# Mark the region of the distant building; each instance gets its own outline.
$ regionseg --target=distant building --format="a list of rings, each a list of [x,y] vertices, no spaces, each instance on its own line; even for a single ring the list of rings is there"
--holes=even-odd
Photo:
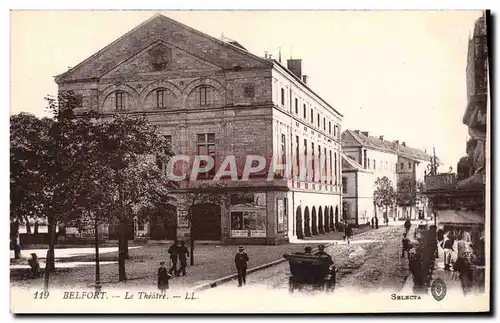
[[[383,136],[376,137],[369,134],[369,132],[356,130],[347,130],[342,133],[343,157],[343,183],[347,184],[348,190],[344,194],[344,213],[350,223],[357,223],[361,224],[369,222],[373,216],[378,215],[380,222],[384,211],[374,207],[373,195],[376,179],[386,176],[391,182],[399,197],[398,206],[389,210],[389,218],[415,218],[427,216],[426,202],[420,202],[419,195],[419,183],[423,183],[425,174],[428,169],[431,158],[425,151],[407,146],[405,142],[383,140]]]
[[[156,15],[68,71],[55,78],[60,91],[73,90],[81,99],[81,111],[93,109],[109,115],[117,113],[145,115],[149,120],[159,125],[166,138],[170,140],[175,154],[188,156],[207,155],[213,160],[217,170],[227,156],[235,155],[239,176],[249,154],[261,156],[269,161],[273,155],[297,170],[298,155],[312,155],[324,162],[326,177],[319,179],[319,171],[308,168],[304,179],[279,177],[267,181],[267,167],[259,174],[246,181],[226,181],[224,187],[215,189],[217,194],[223,196],[217,204],[195,205],[192,209],[194,218],[199,218],[192,228],[197,240],[209,240],[223,243],[262,244],[284,243],[294,238],[320,234],[333,229],[341,214],[341,125],[343,116],[309,87],[300,59],[288,59],[286,66],[268,56],[262,57],[249,53],[239,42],[219,40],[161,15]],[[183,181],[175,205],[162,205],[160,211],[176,214],[174,221],[156,224],[135,223],[135,235],[171,240],[177,237],[189,239],[190,229],[185,217],[190,206],[185,197],[194,192],[199,192],[199,182],[209,183],[216,171],[204,174],[196,181]],[[188,165],[183,171],[189,172]]]

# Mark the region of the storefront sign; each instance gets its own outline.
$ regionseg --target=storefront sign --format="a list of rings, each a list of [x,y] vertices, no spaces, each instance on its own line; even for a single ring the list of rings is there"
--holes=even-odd
[[[456,183],[456,176],[453,172],[449,174],[431,175],[425,177],[426,190],[433,190],[444,189],[455,185]]]
[[[282,199],[278,199],[277,202],[277,214],[278,228],[278,232],[283,232],[284,230],[284,202]]]
[[[187,228],[189,227],[188,212],[189,211],[178,211],[177,214],[177,223],[179,228]]]
[[[248,210],[235,211],[231,211],[231,237],[266,237],[265,215],[265,211],[260,210],[256,210],[246,209]]]

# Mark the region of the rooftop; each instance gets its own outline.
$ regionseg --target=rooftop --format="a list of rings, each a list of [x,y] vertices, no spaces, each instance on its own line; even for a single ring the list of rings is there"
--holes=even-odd
[[[369,135],[369,132],[354,130],[347,130],[342,133],[342,145],[347,146],[363,146],[374,149],[396,154],[400,156],[412,159],[430,161],[431,156],[424,151],[423,150],[407,146],[405,142],[399,142],[399,140],[393,141],[384,140],[383,136],[376,137]]]

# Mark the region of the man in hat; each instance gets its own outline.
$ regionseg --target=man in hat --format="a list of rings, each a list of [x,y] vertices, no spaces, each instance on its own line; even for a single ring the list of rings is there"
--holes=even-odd
[[[178,263],[179,250],[181,245],[179,240],[175,240],[174,244],[173,244],[169,247],[168,252],[170,254],[170,258],[172,263],[172,265],[169,271],[173,276],[177,276],[178,274],[177,261]]]
[[[247,254],[244,250],[244,246],[239,246],[238,248],[238,252],[235,257],[235,263],[237,271],[238,277],[238,286],[241,288],[242,284],[246,284],[246,278],[247,264],[249,260],[249,258]]]
[[[321,244],[321,245],[318,246],[318,252],[315,253],[314,256],[323,257],[328,257],[328,265],[334,264],[333,263],[333,261],[330,255],[324,251],[325,247],[325,246]]]

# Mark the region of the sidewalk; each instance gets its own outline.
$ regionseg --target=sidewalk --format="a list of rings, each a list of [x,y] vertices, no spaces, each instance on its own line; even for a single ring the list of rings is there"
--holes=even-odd
[[[101,281],[104,287],[156,287],[157,271],[160,261],[165,261],[167,266],[171,266],[167,251],[169,245],[147,245],[141,248],[129,249],[130,259],[126,261],[126,270],[128,281],[118,283],[118,257],[116,252],[101,254],[100,261],[109,263],[100,265]],[[237,246],[195,245],[194,266],[187,266],[187,276],[175,277],[171,282],[171,288],[180,287],[194,287],[235,273],[234,256],[237,251]],[[94,254],[88,254],[65,258],[64,262],[88,262],[90,266],[70,268],[64,268],[60,266],[56,273],[50,277],[50,285],[60,287],[88,287],[94,284],[95,277]],[[244,247],[250,258],[249,269],[281,259],[284,253],[303,251],[305,246],[316,247],[319,243],[312,241],[306,241],[289,244],[272,246],[250,245]],[[28,273],[28,268],[11,268],[11,285],[35,288],[43,287],[43,279],[23,279]],[[56,267],[61,264],[56,262]]]

